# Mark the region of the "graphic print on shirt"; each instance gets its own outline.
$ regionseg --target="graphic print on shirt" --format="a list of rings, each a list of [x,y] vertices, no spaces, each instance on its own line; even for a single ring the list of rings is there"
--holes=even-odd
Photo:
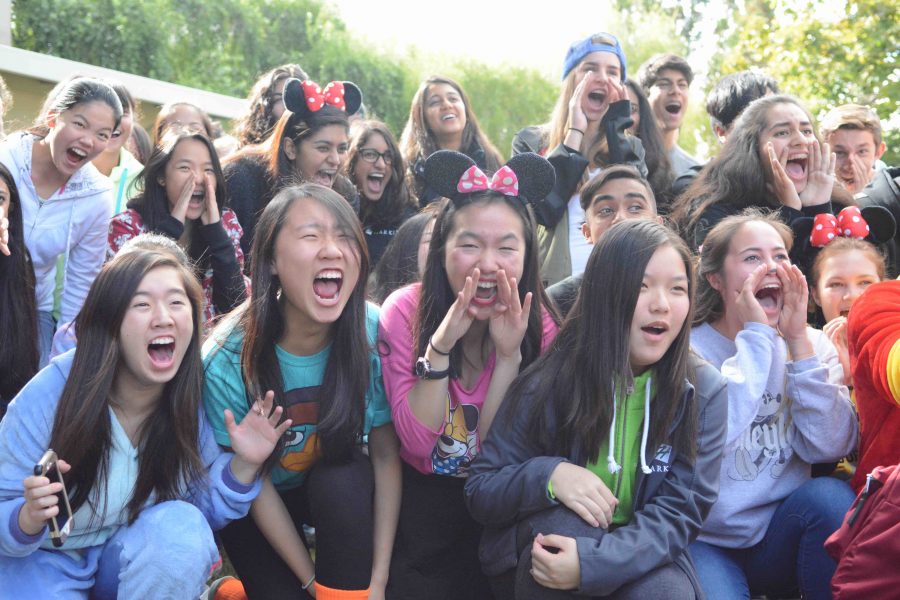
[[[760,474],[768,470],[770,478],[780,478],[792,455],[792,433],[790,412],[791,400],[781,394],[773,395],[766,390],[763,395],[759,411],[750,427],[745,431],[737,441],[733,466],[729,467],[728,474],[731,479],[739,481],[755,481]]]
[[[319,403],[315,401],[320,386],[313,386],[291,390],[285,394],[285,418],[290,418],[293,422],[291,427],[285,434],[285,443],[279,463],[282,469],[294,473],[306,471],[320,458],[321,452],[317,440],[316,427],[318,420]]]
[[[479,418],[479,410],[477,406],[466,404],[458,404],[455,408],[451,406],[452,402],[448,393],[447,398],[444,428],[436,443],[432,453],[432,469],[435,474],[458,476],[464,475],[475,456],[477,449],[477,429]]]

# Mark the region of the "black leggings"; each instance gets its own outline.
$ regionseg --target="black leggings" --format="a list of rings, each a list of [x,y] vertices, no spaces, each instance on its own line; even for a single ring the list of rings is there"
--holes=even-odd
[[[440,475],[424,475],[403,463],[403,485],[401,509],[386,595],[389,600],[492,600],[487,578],[483,575],[477,553],[482,528],[469,514],[464,504],[463,487],[467,479]]]
[[[374,498],[374,476],[369,458],[356,450],[351,461],[336,465],[319,463],[311,470],[302,486],[279,493],[299,533],[303,536],[302,524],[316,527],[316,580],[323,585],[334,589],[361,590],[369,588],[373,558]],[[231,523],[219,533],[227,553],[250,599],[312,598],[301,589],[302,584],[270,545],[257,527],[250,515]]]

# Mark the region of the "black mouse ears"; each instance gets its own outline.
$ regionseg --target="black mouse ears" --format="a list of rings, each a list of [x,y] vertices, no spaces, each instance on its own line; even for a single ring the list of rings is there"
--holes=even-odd
[[[894,238],[897,225],[891,212],[886,208],[879,206],[870,206],[862,208],[855,206],[845,207],[837,216],[825,213],[818,214],[813,218],[799,219],[794,225],[795,236],[799,239],[808,239],[812,246],[820,248],[840,237],[862,239],[876,244],[886,242]]]
[[[524,203],[540,201],[552,190],[555,183],[555,170],[547,160],[535,153],[523,153],[513,157],[490,178],[482,171],[470,157],[459,152],[447,150],[439,150],[428,157],[424,164],[424,176],[428,185],[440,195],[450,198],[455,204],[468,199],[470,194],[483,191],[492,191],[521,199]]]
[[[360,108],[362,104],[362,92],[354,83],[347,81],[332,81],[322,89],[314,82],[310,80],[301,81],[293,78],[287,81],[283,93],[283,98],[287,109],[301,117],[304,118],[318,111],[325,106],[330,106],[344,111],[349,115],[355,114]]]

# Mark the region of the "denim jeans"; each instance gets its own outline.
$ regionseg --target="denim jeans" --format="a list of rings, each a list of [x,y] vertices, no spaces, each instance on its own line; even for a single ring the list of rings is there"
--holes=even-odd
[[[51,311],[38,311],[38,333],[39,363],[39,370],[48,364],[50,355],[53,337],[56,329],[56,323]]]
[[[836,566],[823,547],[824,542],[829,535],[839,528],[855,496],[847,483],[830,477],[810,479],[787,497],[776,510],[761,541],[753,547],[740,549],[725,548],[699,541],[692,543],[690,549],[706,597],[718,600],[749,599],[752,594],[765,594],[769,597],[795,593],[799,589],[807,599],[830,599],[830,582]]]

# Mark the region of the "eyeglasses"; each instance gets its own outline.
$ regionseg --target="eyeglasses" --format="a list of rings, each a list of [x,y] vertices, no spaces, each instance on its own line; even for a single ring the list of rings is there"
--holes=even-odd
[[[365,161],[369,163],[376,163],[379,157],[383,159],[384,163],[388,165],[392,164],[393,160],[391,153],[389,151],[382,153],[370,148],[359,149],[359,156]]]

